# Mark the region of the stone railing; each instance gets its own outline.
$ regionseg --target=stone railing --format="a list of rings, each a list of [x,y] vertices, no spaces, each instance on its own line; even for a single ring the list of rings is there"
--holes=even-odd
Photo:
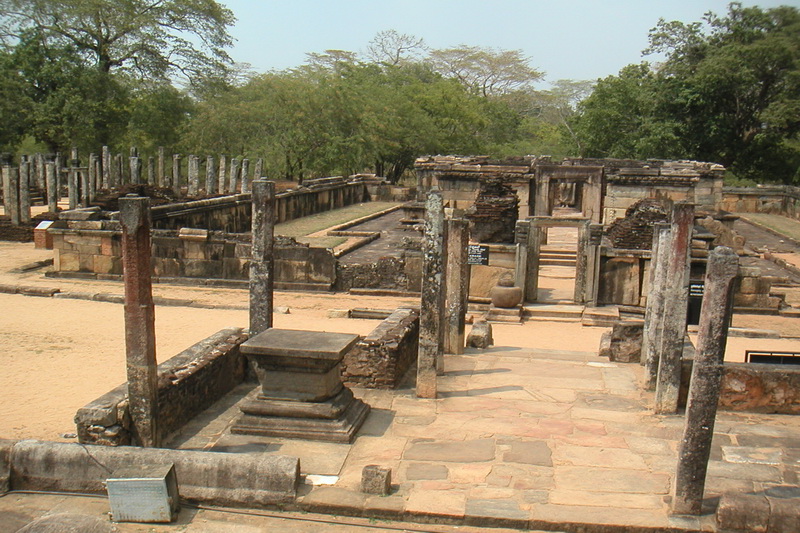
[[[245,379],[246,373],[246,361],[239,351],[239,345],[248,338],[241,328],[227,328],[199,342],[158,366],[158,385],[159,425],[162,436],[166,437],[178,431],[185,423],[217,401]],[[131,444],[130,417],[128,410],[127,383],[124,383],[78,410],[75,417],[79,443],[115,446]]]
[[[418,349],[419,310],[401,308],[396,310],[358,343],[344,358],[342,365],[342,378],[345,385],[381,389],[392,389],[397,387],[406,372],[415,361]]]
[[[796,219],[800,219],[800,187],[788,186],[768,186],[764,187],[724,187],[721,209],[731,212],[746,213],[770,213],[779,214]]]

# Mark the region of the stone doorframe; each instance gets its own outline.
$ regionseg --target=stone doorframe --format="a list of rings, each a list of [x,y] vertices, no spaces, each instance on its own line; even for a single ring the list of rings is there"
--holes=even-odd
[[[600,223],[602,215],[602,190],[604,167],[599,166],[537,165],[535,169],[535,178],[531,183],[531,192],[530,196],[533,200],[533,217],[548,217],[552,215],[550,211],[550,183],[554,180],[568,181],[582,186],[581,199],[581,214],[595,223]]]
[[[517,264],[518,285],[523,288],[525,302],[538,302],[538,281],[541,246],[545,239],[547,227],[578,227],[575,283],[573,301],[578,304],[596,305],[598,292],[600,248],[602,233],[602,224],[593,223],[589,218],[577,217],[566,217],[534,216],[518,223],[528,225],[527,239],[519,245]]]

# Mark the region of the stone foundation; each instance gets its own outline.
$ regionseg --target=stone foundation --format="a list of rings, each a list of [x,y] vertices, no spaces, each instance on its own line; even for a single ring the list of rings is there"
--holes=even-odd
[[[246,361],[239,352],[239,345],[248,338],[241,328],[227,328],[205,339],[158,366],[159,423],[163,438],[174,433],[195,416],[210,406],[244,380],[246,373]],[[115,446],[131,444],[130,419],[128,411],[127,384],[124,383],[78,410],[75,419],[79,443]]]
[[[416,359],[418,344],[419,311],[411,309],[397,309],[371,332],[356,344],[354,348],[342,360],[342,379],[346,386],[355,386],[380,389],[392,389],[397,387],[404,375]]]

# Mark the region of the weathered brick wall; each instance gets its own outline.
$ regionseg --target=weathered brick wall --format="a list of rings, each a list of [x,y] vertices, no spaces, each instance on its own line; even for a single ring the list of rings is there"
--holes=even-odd
[[[731,212],[746,213],[766,213],[779,214],[796,219],[800,219],[800,187],[788,186],[740,188],[724,187],[721,209]]]
[[[159,429],[164,437],[174,433],[195,416],[210,406],[244,380],[246,373],[246,359],[240,354],[239,345],[248,338],[242,328],[227,328],[203,340],[158,366]],[[131,444],[131,424],[128,409],[127,384],[123,384],[78,410],[75,417],[79,442],[93,444],[115,446]]]
[[[195,227],[232,233],[243,233],[251,230],[251,195],[247,193],[201,200],[153,207],[151,211],[153,220],[153,227],[159,229],[177,229],[183,227]],[[345,178],[325,178],[314,180],[308,180],[303,188],[276,193],[276,223],[279,223],[369,200],[365,184],[359,179],[352,180]]]
[[[398,386],[403,376],[416,359],[418,349],[419,325],[419,311],[411,309],[397,309],[366,336],[344,357],[342,364],[342,378],[345,385],[381,389],[392,389]]]
[[[761,413],[792,414],[800,414],[800,367],[793,365],[784,365],[753,363],[731,363],[725,362],[723,369],[719,406],[719,410]],[[682,374],[681,397],[685,406],[692,366],[692,359],[683,360]]]
[[[249,275],[250,244],[246,237],[186,228],[177,232],[169,230],[154,230],[152,236],[152,274],[157,278],[170,278],[179,277],[236,280],[247,280]],[[84,273],[107,277],[122,276],[121,249],[121,232],[117,221],[60,221],[49,231],[53,236],[54,268],[55,273]],[[336,280],[336,259],[330,250],[303,245],[284,239],[275,243],[275,282],[298,288],[310,287],[319,290],[329,290]]]

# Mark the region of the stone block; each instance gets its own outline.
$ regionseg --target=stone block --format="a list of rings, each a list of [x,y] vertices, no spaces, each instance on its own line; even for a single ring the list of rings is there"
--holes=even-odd
[[[479,319],[474,323],[472,328],[466,339],[466,346],[484,349],[494,344],[493,340],[491,324],[484,319]]]
[[[723,530],[740,531],[751,533],[767,533],[770,515],[770,506],[767,498],[763,495],[736,493],[726,493],[721,496],[716,515],[718,527]]]
[[[68,272],[76,272],[80,270],[80,255],[74,252],[66,252],[56,249],[54,256],[54,270]]]
[[[391,468],[374,465],[366,465],[362,471],[361,488],[362,492],[369,494],[388,495],[391,490]]]
[[[770,290],[771,286],[770,280],[762,277],[745,277],[741,279],[739,292],[743,294],[768,294]]]
[[[106,255],[93,255],[92,258],[93,262],[92,271],[98,274],[122,274],[122,268],[121,259],[118,257]]]
[[[641,295],[640,278],[640,263],[638,258],[612,257],[604,260],[601,264],[599,301],[603,304],[638,305]]]

